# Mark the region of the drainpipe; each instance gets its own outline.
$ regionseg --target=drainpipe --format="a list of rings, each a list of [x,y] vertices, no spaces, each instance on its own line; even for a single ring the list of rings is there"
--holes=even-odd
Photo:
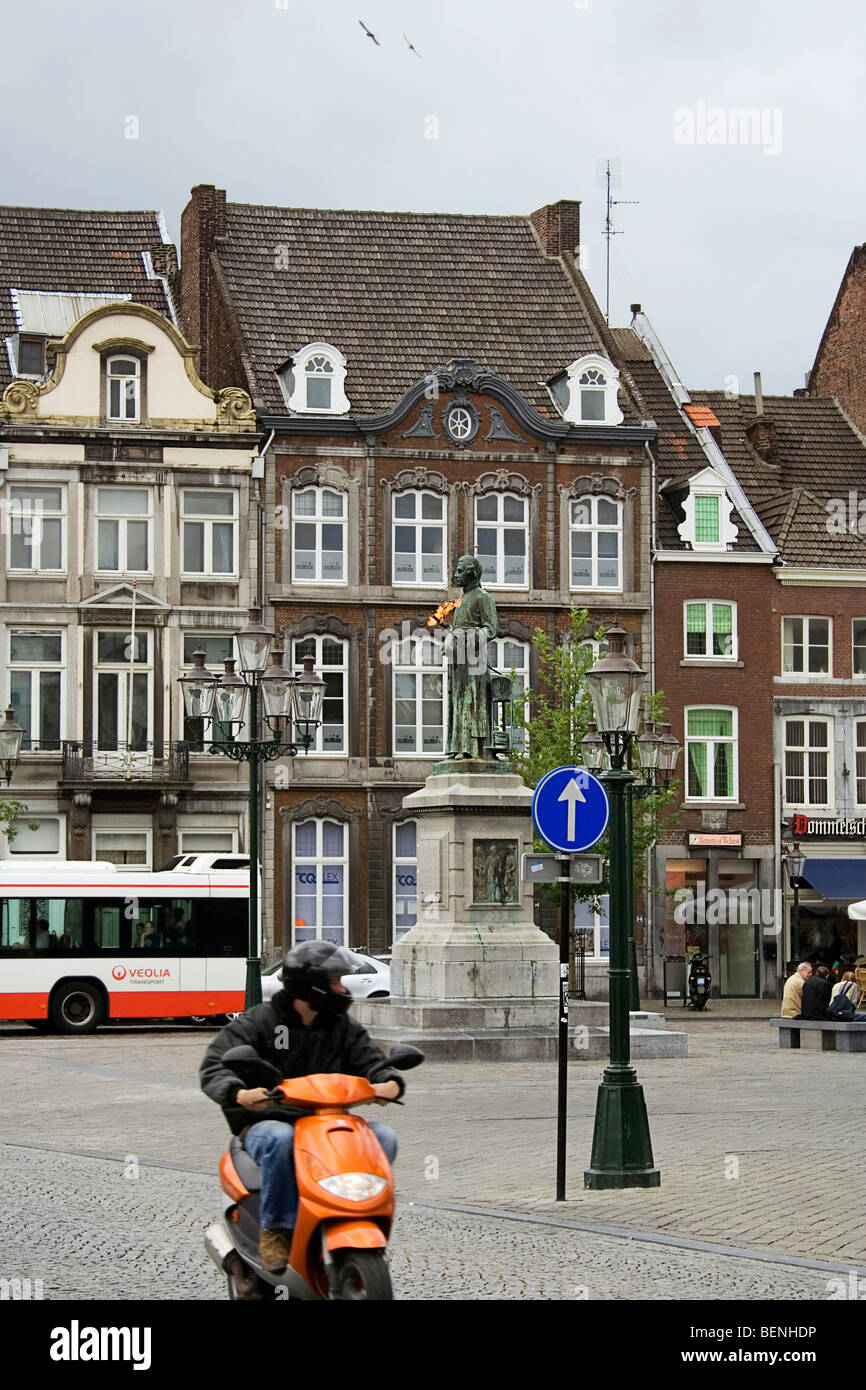
[[[656,459],[646,440],[643,446],[650,463],[651,488],[650,507],[650,548],[649,563],[650,585],[650,689],[654,694],[656,685],[655,632],[655,586],[654,582],[656,538]],[[656,885],[655,844],[654,840],[651,853],[647,857],[646,912],[645,932],[646,990],[648,995],[655,984],[654,975],[654,958],[656,905],[655,892]]]
[[[259,606],[263,614],[265,609],[266,529],[266,504],[262,494],[265,483],[266,456],[275,436],[273,428],[264,446],[257,452],[263,463],[262,478],[254,480],[254,494],[257,510],[257,590]],[[266,763],[256,763],[255,775],[259,778],[257,805],[259,855],[262,868],[262,906],[267,901],[266,818],[265,814],[267,797]],[[261,950],[264,957],[271,942],[271,934],[266,913],[262,910]]]
[[[774,759],[773,768],[774,796],[774,860],[773,877],[774,893],[773,897],[774,911],[777,904],[780,909],[780,918],[778,922],[774,921],[777,947],[776,976],[777,993],[779,983],[784,976],[785,963],[784,956],[784,908],[781,891],[781,778],[782,774],[781,763]],[[758,997],[763,997],[764,976],[763,943],[761,943],[760,982],[761,993]],[[776,735],[774,728],[774,743]],[[761,934],[763,937],[763,923]]]

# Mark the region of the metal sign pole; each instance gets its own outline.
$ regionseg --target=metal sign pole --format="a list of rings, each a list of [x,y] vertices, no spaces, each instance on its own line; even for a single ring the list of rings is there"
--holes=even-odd
[[[560,996],[558,1050],[557,1148],[556,1201],[565,1201],[566,1159],[567,1086],[569,983],[570,931],[570,878],[560,878]],[[567,876],[569,866],[566,860],[562,866]]]

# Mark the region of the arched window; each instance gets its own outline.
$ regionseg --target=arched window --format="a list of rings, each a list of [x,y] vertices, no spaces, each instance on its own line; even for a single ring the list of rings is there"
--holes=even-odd
[[[127,355],[115,355],[106,360],[106,418],[111,421],[138,422],[141,417],[141,364],[138,358]]]
[[[346,519],[345,494],[328,488],[312,486],[293,491],[293,578],[296,582],[345,584]]]
[[[574,424],[619,425],[624,417],[618,403],[619,373],[611,362],[597,354],[590,354],[573,362],[567,370],[568,386],[568,404],[564,412],[564,418]]]
[[[320,938],[341,946],[345,943],[348,903],[347,892],[348,866],[346,824],[327,819],[310,819],[294,824],[292,918],[294,943]]]
[[[622,502],[608,497],[588,494],[570,502],[570,589],[622,589]]]
[[[291,367],[287,364],[278,374],[288,399],[289,409],[298,413],[327,414],[344,414],[351,408],[344,387],[348,359],[335,347],[325,342],[313,342],[296,352],[291,361]]]
[[[523,696],[528,689],[529,681],[529,644],[507,637],[498,637],[488,643],[488,655],[491,666],[500,673],[511,677],[515,699]],[[515,748],[522,751],[526,745],[527,731],[526,722],[519,721],[529,721],[529,707],[517,707],[515,711],[515,720],[513,734]]]
[[[393,830],[393,866],[394,876],[393,899],[393,941],[397,941],[416,924],[418,912],[417,866],[417,820],[406,820],[395,824]]]
[[[443,755],[444,747],[446,713],[445,694],[445,667],[441,640],[427,636],[416,639],[409,638],[396,644],[393,674],[393,756]]]

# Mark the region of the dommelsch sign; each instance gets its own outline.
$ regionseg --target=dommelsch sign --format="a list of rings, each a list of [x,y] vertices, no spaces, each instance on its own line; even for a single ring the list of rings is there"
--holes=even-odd
[[[803,813],[795,813],[792,820],[792,832],[795,839],[807,836],[838,839],[850,838],[859,839],[866,839],[866,818],[840,818],[826,819],[814,818]]]

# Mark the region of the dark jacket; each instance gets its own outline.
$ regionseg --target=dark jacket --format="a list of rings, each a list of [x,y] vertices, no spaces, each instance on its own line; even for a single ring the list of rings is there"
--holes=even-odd
[[[828,1020],[827,1008],[829,1004],[832,992],[832,986],[831,981],[820,976],[814,975],[804,981],[801,1010],[801,1019],[806,1020]]]
[[[222,1107],[232,1132],[238,1134],[253,1123],[275,1119],[290,1122],[297,1117],[297,1111],[276,1104],[268,1109],[252,1110],[234,1104],[237,1091],[251,1087],[221,1062],[222,1055],[233,1046],[248,1044],[264,1059],[278,1068],[284,1079],[320,1073],[341,1073],[365,1077],[372,1082],[398,1081],[402,1096],[404,1083],[400,1073],[389,1066],[384,1053],[371,1039],[361,1024],[348,1014],[338,1015],[319,1012],[310,1027],[305,1026],[293,1006],[293,999],[282,989],[269,1002],[255,1006],[225,1026],[207,1048],[199,1073],[202,1091]]]

